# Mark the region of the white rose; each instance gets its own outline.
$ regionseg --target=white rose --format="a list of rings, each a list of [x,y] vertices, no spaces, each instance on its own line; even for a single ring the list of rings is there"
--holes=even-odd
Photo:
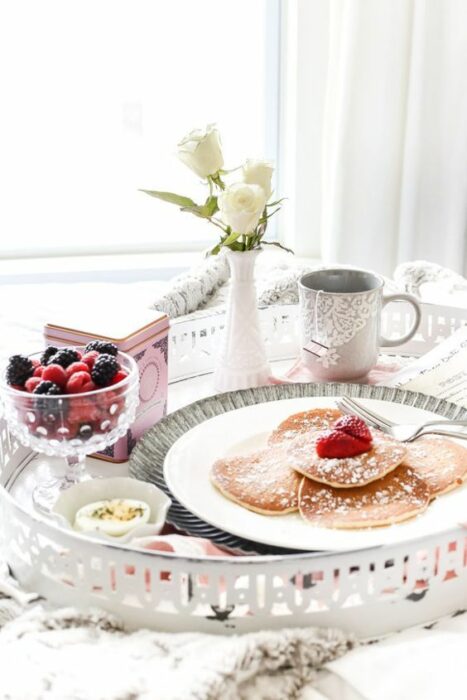
[[[263,212],[266,202],[266,198],[264,190],[259,185],[242,183],[237,183],[232,185],[219,195],[218,202],[221,218],[226,225],[230,226],[233,232],[239,234],[247,234],[253,232],[256,227]]]
[[[272,192],[271,182],[274,171],[274,165],[268,161],[248,159],[243,167],[243,179],[245,183],[258,185],[262,187],[268,200]]]
[[[206,179],[209,175],[215,175],[224,165],[219,133],[215,125],[212,124],[207,126],[205,131],[201,130],[194,130],[178,143],[178,158],[183,162],[199,176]]]

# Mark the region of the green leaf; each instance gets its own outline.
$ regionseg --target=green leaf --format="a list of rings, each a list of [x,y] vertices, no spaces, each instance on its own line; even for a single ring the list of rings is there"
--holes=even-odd
[[[260,245],[272,245],[280,248],[285,251],[289,253],[294,254],[294,251],[288,248],[280,243],[276,241],[266,241],[262,240]]]
[[[286,196],[273,202],[269,203],[266,204],[266,207],[270,207],[274,206],[279,205],[283,202],[287,200]]]
[[[220,242],[209,251],[208,255],[216,255],[220,252],[222,245]]]
[[[218,199],[214,194],[208,198],[203,206],[203,210],[206,211],[206,216],[211,217],[219,211],[218,203]]]
[[[241,234],[233,232],[231,232],[226,238],[222,240],[222,246],[228,246],[232,244],[238,239]]]
[[[187,206],[183,206],[181,210],[184,212],[189,212],[201,218],[205,218],[210,219],[219,209],[217,203],[217,197],[213,196],[210,196],[203,205],[196,205],[194,202],[193,205]]]
[[[270,218],[278,212],[280,211],[280,207],[278,207],[278,208],[271,212],[265,215],[266,214],[263,214],[259,222],[259,224],[263,224]]]
[[[173,193],[167,192],[157,191],[153,191],[142,189],[138,190],[151,196],[166,202],[171,203],[183,208],[189,209],[197,207],[196,203],[191,199],[187,197]]]

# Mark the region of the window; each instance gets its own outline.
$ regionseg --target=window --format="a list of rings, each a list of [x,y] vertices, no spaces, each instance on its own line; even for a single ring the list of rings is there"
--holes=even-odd
[[[173,190],[195,197],[205,192],[195,178],[174,155],[176,142],[195,126],[216,121],[223,137],[226,164],[238,165],[246,156],[277,158],[279,3],[274,0],[82,0],[17,0],[3,4],[0,13],[0,100],[0,257],[158,250],[195,249],[207,245],[216,235],[205,223],[138,192],[138,188]]]

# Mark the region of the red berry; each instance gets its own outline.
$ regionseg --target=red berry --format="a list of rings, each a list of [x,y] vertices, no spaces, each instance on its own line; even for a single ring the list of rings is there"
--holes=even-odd
[[[91,375],[87,372],[82,371],[75,373],[70,377],[66,383],[66,392],[72,394],[81,393],[84,391],[83,387],[91,381]]]
[[[44,370],[44,367],[41,365],[37,365],[39,366],[36,366],[33,373],[33,377],[41,377]]]
[[[63,388],[64,388],[67,382],[67,378],[65,370],[61,365],[55,364],[50,364],[44,368],[41,376],[42,380],[50,381],[54,383]]]
[[[90,351],[82,356],[81,361],[87,365],[90,371],[92,369],[96,360],[99,356],[99,353],[96,351]]]
[[[329,430],[324,432],[316,439],[316,451],[319,457],[326,458],[341,458],[352,457],[370,451],[372,444],[354,437],[340,430]]]
[[[99,408],[91,398],[84,398],[82,400],[78,398],[71,403],[67,418],[67,422],[72,425],[79,423],[79,424],[88,423],[99,420],[101,414]]]
[[[40,360],[36,358],[30,358],[33,366],[35,368],[39,367],[41,364]]]
[[[25,387],[21,385],[13,384],[9,386],[12,388],[18,391],[25,391]]]
[[[85,393],[97,390],[99,387],[96,386],[92,380],[91,381],[85,384],[84,385],[82,389],[83,393]]]
[[[337,422],[333,425],[333,429],[342,431],[360,440],[370,443],[372,442],[372,435],[366,423],[359,417],[352,415],[347,415],[337,420]]]
[[[81,361],[77,362],[74,362],[68,366],[65,370],[65,371],[67,378],[70,378],[74,373],[79,372],[84,372],[82,371],[89,373],[89,368],[87,364]]]
[[[28,379],[25,383],[25,389],[30,393],[32,393],[36,387],[40,384],[42,380],[41,377],[37,376],[33,376]]]
[[[114,385],[122,381],[127,377],[128,377],[128,373],[126,371],[122,370],[118,370],[110,382],[110,385]]]
[[[83,354],[80,350],[76,349],[75,350],[75,351],[78,356],[79,360],[81,360],[83,355]]]

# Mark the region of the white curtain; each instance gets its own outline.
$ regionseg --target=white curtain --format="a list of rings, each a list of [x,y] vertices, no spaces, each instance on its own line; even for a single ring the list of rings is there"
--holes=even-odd
[[[423,259],[442,264],[465,274],[467,270],[467,0],[331,0],[330,48],[324,123],[322,216],[323,251],[325,260],[373,268],[389,275],[401,261]]]

